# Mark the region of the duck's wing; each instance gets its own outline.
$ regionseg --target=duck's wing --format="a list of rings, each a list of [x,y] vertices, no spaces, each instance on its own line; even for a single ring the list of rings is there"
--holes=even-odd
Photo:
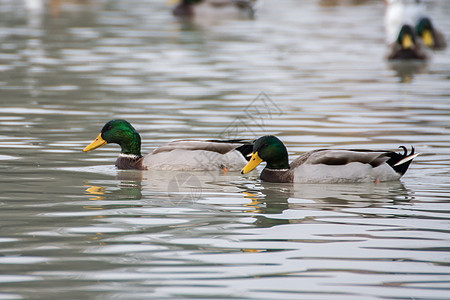
[[[399,179],[406,171],[411,162],[417,155],[412,150],[410,154],[405,151],[403,154],[388,151],[366,150],[356,149],[358,150],[318,150],[306,153],[292,162],[290,171],[294,176],[293,181],[303,183],[346,183],[369,182],[393,181]]]
[[[440,31],[436,29],[435,30],[435,47],[433,47],[437,50],[441,50],[446,48],[447,47],[447,43],[445,37],[445,35]]]
[[[245,166],[248,158],[246,154],[252,152],[252,145],[238,140],[224,141],[210,140],[212,141],[184,140],[180,140],[167,143],[159,147],[151,153],[143,158],[143,166],[149,170],[182,170],[186,171],[203,170],[225,170],[236,171]]]
[[[333,166],[339,166],[346,165],[353,162],[357,162],[365,164],[369,164],[375,167],[385,162],[390,158],[386,156],[386,151],[359,150],[333,149],[321,149],[306,153],[299,157],[291,163],[291,168],[304,164],[319,165],[319,164]]]
[[[240,139],[235,139],[231,140],[209,140],[206,142],[225,144],[230,145],[227,147],[235,147],[234,150],[235,150],[239,151],[246,160],[249,161],[251,157],[251,155],[253,151],[253,144],[252,142]],[[234,146],[238,145],[237,147]]]
[[[247,155],[252,152],[252,144],[243,140],[207,140],[203,141],[199,140],[177,140],[162,145],[153,151],[152,154],[156,154],[164,152],[170,152],[174,150],[184,150],[189,151],[200,150],[214,152],[220,154],[225,154],[230,152],[234,150],[241,152],[244,157],[248,160]]]
[[[322,149],[309,152],[302,155],[291,163],[291,168],[297,167],[303,164],[335,166],[344,166],[353,163],[359,163],[369,165],[373,168],[375,168],[385,163],[389,165],[393,170],[402,175],[405,173],[413,159],[420,154],[415,152],[414,146],[409,154],[405,146],[401,146],[404,152],[403,153],[399,153],[392,151],[375,150],[355,149],[339,149],[335,150],[327,149]]]

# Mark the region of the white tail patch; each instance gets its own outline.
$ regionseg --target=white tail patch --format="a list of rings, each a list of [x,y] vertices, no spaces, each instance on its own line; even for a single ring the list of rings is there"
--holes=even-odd
[[[393,167],[398,166],[412,160],[417,157],[420,153],[416,153],[416,154],[408,156],[404,158],[394,165],[395,166]]]

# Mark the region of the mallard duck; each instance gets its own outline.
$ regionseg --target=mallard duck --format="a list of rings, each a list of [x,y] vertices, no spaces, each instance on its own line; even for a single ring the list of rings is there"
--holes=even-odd
[[[264,160],[267,164],[261,173],[260,177],[263,181],[274,182],[325,183],[342,183],[375,182],[391,181],[398,180],[407,170],[411,162],[418,154],[414,154],[414,147],[408,155],[406,148],[402,146],[404,153],[400,154],[392,151],[370,150],[341,150],[323,149],[311,151],[303,154],[299,157],[289,164],[287,151],[285,146],[276,136],[262,136],[254,142],[252,156],[249,162],[241,171],[242,174],[246,174],[256,168]]]
[[[173,8],[173,14],[178,17],[190,18],[194,17],[198,18],[207,17],[207,18],[214,17],[242,17],[251,18],[254,14],[254,7],[253,7],[255,0],[178,0],[179,3]]]
[[[403,60],[424,60],[428,58],[426,51],[422,42],[416,38],[413,28],[409,25],[403,25],[399,33],[396,41],[390,45],[389,49],[388,60],[396,60],[398,59]]]
[[[239,170],[247,163],[248,155],[251,153],[252,145],[241,140],[182,140],[170,142],[159,147],[149,154],[145,156],[141,156],[141,138],[139,134],[128,121],[122,119],[110,120],[105,124],[97,138],[82,151],[87,152],[98,148],[110,143],[120,144],[121,152],[114,165],[119,169],[156,170],[183,170],[187,171],[204,170]]]
[[[393,43],[397,37],[401,27],[406,24],[416,28],[417,36],[422,39],[426,46],[435,50],[444,49],[446,45],[445,37],[440,31],[436,29],[426,11],[425,5],[420,0],[385,0],[386,5],[385,19],[386,39],[389,44]]]
[[[443,33],[438,30],[434,27],[430,18],[426,17],[421,17],[416,25],[416,30],[417,36],[421,37],[426,46],[432,49],[436,50],[445,49],[447,45]]]

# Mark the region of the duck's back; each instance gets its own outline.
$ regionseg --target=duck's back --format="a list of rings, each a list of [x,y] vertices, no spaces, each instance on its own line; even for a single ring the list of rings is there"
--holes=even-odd
[[[398,180],[401,176],[385,162],[391,158],[385,154],[389,152],[381,151],[359,150],[317,150],[304,154],[292,162],[291,167],[294,182],[309,183],[349,183],[364,182],[387,181]]]
[[[178,170],[187,171],[210,170],[215,170],[226,169],[231,171],[240,170],[247,162],[243,155],[238,149],[246,145],[245,143],[220,141],[185,141],[183,140],[170,142],[159,147],[150,154],[144,157],[143,164],[150,170]]]

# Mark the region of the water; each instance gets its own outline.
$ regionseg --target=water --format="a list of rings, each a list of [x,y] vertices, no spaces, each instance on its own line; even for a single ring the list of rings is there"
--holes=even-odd
[[[450,282],[449,253],[450,121],[449,50],[434,53],[431,62],[405,71],[386,63],[383,26],[383,1],[366,1],[359,5],[318,6],[317,1],[263,1],[256,20],[240,20],[211,24],[182,24],[171,17],[166,1],[93,1],[89,4],[65,3],[58,16],[38,7],[26,9],[22,1],[4,0],[0,2],[0,171],[0,299],[97,299],[226,298],[249,299],[448,299]],[[291,158],[319,147],[395,149],[400,145],[414,145],[421,154],[400,182],[350,185],[301,185],[261,183],[255,171],[244,177],[237,173],[193,173],[118,171],[112,167],[119,150],[113,144],[85,154],[81,150],[96,137],[103,124],[113,118],[126,118],[141,132],[144,154],[172,139],[236,137],[253,138],[269,133],[278,135],[288,147]],[[450,41],[450,1],[426,1],[430,14]]]

